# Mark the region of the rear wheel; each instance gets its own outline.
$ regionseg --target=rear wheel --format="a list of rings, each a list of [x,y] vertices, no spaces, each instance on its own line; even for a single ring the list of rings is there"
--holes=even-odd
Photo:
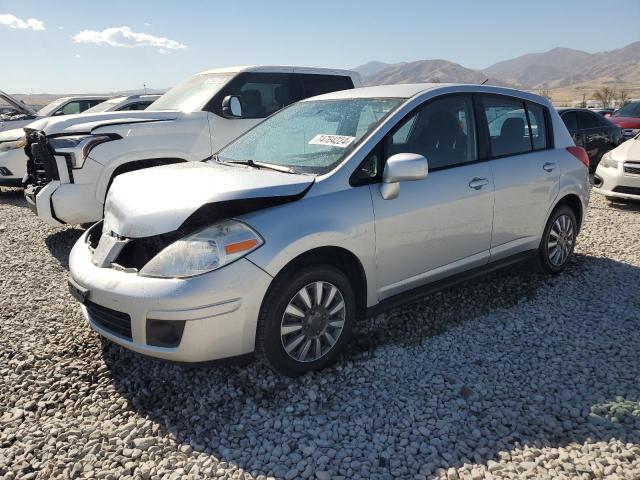
[[[538,251],[538,268],[544,272],[555,274],[561,272],[566,266],[574,251],[577,234],[577,223],[575,215],[572,209],[566,205],[561,205],[554,210],[550,216],[544,231]]]
[[[311,265],[276,278],[264,301],[259,319],[256,343],[257,354],[271,368],[285,375],[294,376],[310,371],[324,368],[334,362],[345,346],[355,319],[355,295],[348,279],[341,271],[331,265]]]

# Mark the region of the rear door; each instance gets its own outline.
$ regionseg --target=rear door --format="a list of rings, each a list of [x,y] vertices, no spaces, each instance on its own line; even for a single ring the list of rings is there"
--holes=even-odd
[[[398,153],[417,153],[425,156],[429,163],[429,175],[423,180],[400,183],[399,197],[388,200],[383,198],[378,184],[370,185],[375,218],[378,291],[380,300],[452,274],[484,264],[488,262],[493,212],[493,182],[489,163],[478,161],[478,148],[472,95],[450,95],[432,100],[408,115],[387,137],[378,151],[374,153],[384,159]]]
[[[490,165],[493,173],[495,188],[494,218],[491,245],[491,259],[495,260],[506,256],[537,247],[542,226],[545,222],[548,208],[558,194],[560,171],[552,146],[550,116],[546,107],[511,97],[498,95],[481,95],[482,120],[485,124],[491,155]]]

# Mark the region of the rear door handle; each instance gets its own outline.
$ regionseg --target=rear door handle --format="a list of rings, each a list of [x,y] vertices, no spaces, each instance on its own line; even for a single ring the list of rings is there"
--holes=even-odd
[[[474,177],[469,183],[469,187],[477,190],[481,189],[485,185],[489,184],[489,179],[485,178]]]
[[[547,172],[552,172],[557,166],[557,164],[552,162],[548,162],[544,164],[542,168]]]

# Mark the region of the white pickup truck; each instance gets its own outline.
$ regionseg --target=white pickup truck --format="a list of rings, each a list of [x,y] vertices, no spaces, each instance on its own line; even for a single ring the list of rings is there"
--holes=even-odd
[[[25,182],[25,198],[37,215],[50,225],[90,223],[102,219],[105,197],[115,176],[131,171],[161,165],[189,161],[201,161],[209,158],[221,148],[274,112],[298,100],[325,93],[359,87],[361,83],[358,73],[344,70],[282,66],[253,66],[216,69],[199,73],[170,90],[144,111],[103,113],[40,120],[25,128],[27,135],[27,176]]]

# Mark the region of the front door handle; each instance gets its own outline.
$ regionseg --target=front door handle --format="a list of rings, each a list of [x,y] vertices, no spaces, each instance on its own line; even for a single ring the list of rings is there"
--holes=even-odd
[[[552,162],[548,162],[544,164],[542,168],[547,172],[552,172],[557,166],[557,164]]]
[[[474,177],[469,183],[469,187],[477,190],[481,189],[485,185],[489,184],[489,179],[485,178]]]

